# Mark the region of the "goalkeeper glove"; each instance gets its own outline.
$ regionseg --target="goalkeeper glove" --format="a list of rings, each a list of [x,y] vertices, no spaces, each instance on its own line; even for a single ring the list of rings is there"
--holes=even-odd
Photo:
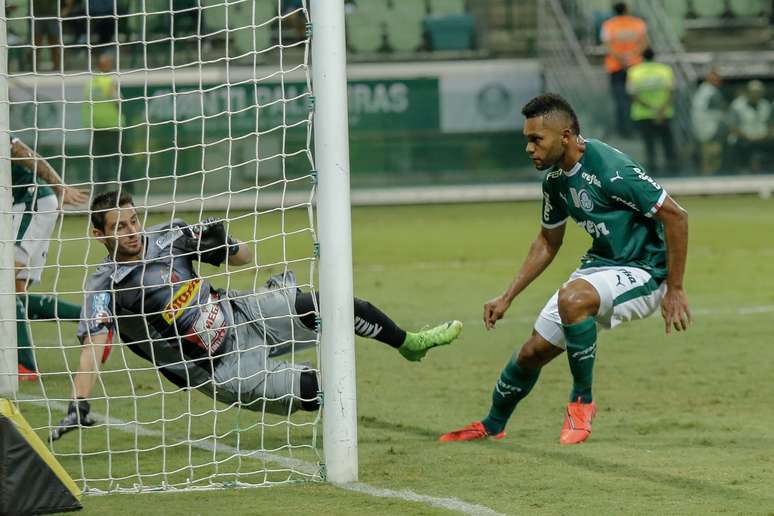
[[[95,420],[89,415],[90,409],[90,405],[88,401],[81,399],[69,402],[67,415],[61,420],[57,426],[52,429],[50,436],[51,441],[58,440],[63,435],[79,426],[84,427],[89,427],[95,425]]]
[[[223,221],[210,217],[196,224],[190,225],[186,228],[189,237],[184,242],[184,249],[188,252],[193,252],[198,254],[206,262],[215,265],[221,264],[228,257],[228,248],[229,242]]]

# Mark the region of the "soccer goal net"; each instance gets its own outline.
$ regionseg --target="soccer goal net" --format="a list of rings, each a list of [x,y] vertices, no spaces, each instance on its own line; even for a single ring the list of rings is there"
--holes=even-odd
[[[320,411],[295,409],[315,401],[299,391],[300,373],[319,373],[319,298],[298,312],[298,295],[317,291],[320,242],[315,217],[318,180],[313,152],[315,105],[311,67],[312,22],[307,0],[160,0],[89,2],[6,0],[1,38],[0,93],[7,89],[7,101],[0,111],[3,192],[2,205],[3,273],[15,280],[2,294],[4,325],[9,335],[2,345],[4,363],[5,392],[85,493],[255,486],[325,478]]]

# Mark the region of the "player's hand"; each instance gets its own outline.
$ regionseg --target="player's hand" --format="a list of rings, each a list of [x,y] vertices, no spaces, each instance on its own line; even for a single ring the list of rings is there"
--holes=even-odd
[[[78,427],[89,427],[95,425],[95,420],[89,415],[90,406],[87,400],[71,401],[68,407],[68,413],[51,432],[50,439],[52,441],[58,440],[64,434]]]
[[[62,193],[61,204],[77,205],[81,205],[87,203],[88,199],[88,191],[67,186],[63,186]]]
[[[485,303],[483,318],[486,329],[489,330],[495,327],[496,322],[502,318],[510,306],[511,302],[507,300],[504,296],[499,296]]]
[[[668,336],[671,332],[672,327],[677,331],[686,331],[692,322],[692,316],[688,304],[687,295],[682,288],[668,288],[661,304],[661,312],[665,322],[665,331]]]
[[[201,239],[211,232],[220,230],[223,226],[223,221],[213,217],[208,217],[195,224],[188,225],[188,228],[193,236],[198,239]]]

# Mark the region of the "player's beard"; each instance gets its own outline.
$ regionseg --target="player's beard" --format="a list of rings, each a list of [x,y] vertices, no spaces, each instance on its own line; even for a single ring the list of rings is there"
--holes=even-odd
[[[142,238],[140,238],[139,247],[135,246],[130,248],[120,244],[117,240],[107,247],[114,260],[119,262],[124,261],[131,261],[136,260],[142,257],[144,248]]]
[[[533,158],[533,164],[537,170],[542,171],[549,170],[562,160],[565,151],[564,147],[560,145],[560,146],[550,152],[546,154],[545,158],[539,160],[539,165]]]

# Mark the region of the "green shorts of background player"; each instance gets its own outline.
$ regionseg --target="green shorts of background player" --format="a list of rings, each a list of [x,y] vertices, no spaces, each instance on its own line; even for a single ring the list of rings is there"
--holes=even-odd
[[[589,437],[596,406],[592,393],[593,370],[596,357],[598,329],[612,328],[622,323],[647,317],[661,309],[668,335],[671,329],[686,330],[691,320],[683,279],[687,254],[688,229],[687,214],[639,164],[620,151],[600,141],[581,137],[577,116],[570,105],[558,95],[546,94],[535,98],[524,107],[526,151],[538,170],[545,171],[540,231],[516,277],[504,293],[485,304],[483,320],[487,329],[492,329],[522,291],[546,269],[558,253],[563,241],[568,220],[572,219],[592,238],[592,246],[581,260],[581,265],[547,303],[536,320],[531,336],[507,363],[495,385],[488,415],[480,421],[441,436],[441,441],[467,441],[490,437],[503,438],[506,424],[520,400],[529,394],[538,379],[542,367],[566,350],[573,381],[560,439],[561,444],[580,444]]]

